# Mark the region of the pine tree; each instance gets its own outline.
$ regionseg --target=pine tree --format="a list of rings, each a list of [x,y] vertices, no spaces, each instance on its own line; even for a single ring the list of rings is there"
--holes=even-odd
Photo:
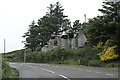
[[[73,29],[72,27],[73,32],[77,32],[81,27],[81,25],[80,20],[77,20],[73,22]]]

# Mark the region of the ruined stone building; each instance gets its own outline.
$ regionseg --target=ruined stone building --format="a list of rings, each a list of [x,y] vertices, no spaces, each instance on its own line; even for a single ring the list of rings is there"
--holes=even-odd
[[[58,46],[62,47],[60,48],[71,49],[78,49],[84,46],[86,41],[86,37],[83,32],[82,29],[77,32],[73,34],[68,33],[70,34],[63,33],[59,35],[55,35],[55,34],[52,35],[50,40],[48,41],[48,45],[45,45],[43,48],[42,46],[42,51],[46,51],[45,52],[55,48]]]

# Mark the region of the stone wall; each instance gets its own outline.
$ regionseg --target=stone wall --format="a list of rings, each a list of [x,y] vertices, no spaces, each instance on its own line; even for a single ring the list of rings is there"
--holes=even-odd
[[[86,41],[87,40],[85,35],[84,34],[82,30],[80,32],[79,30],[78,39],[78,48],[80,48],[84,46]]]
[[[49,49],[48,45],[44,45],[46,46],[43,46],[41,50],[45,52],[49,51]]]

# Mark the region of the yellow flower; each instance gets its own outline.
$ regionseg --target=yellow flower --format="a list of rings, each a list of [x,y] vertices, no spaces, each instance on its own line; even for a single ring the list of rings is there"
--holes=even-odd
[[[101,45],[104,43],[100,42],[97,44],[97,50],[99,48],[103,48],[104,50],[100,53],[96,54],[100,56],[100,60],[102,61],[106,61],[110,59],[113,59],[118,58],[119,55],[114,53],[117,53],[115,52],[115,48],[118,46],[114,45],[116,46],[111,46],[110,48],[110,40],[107,40],[104,45],[105,46]]]
[[[100,41],[96,46],[93,46],[93,49],[98,49],[103,47],[103,42]]]

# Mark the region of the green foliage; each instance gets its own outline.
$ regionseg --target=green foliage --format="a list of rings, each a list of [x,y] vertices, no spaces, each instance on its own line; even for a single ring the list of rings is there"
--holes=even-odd
[[[74,65],[77,65],[77,61],[73,59],[68,59],[62,62],[61,60],[62,65],[63,64]]]
[[[104,66],[101,64],[103,63],[99,61],[101,60],[91,60],[89,61],[88,62],[88,66],[100,67]]]
[[[109,39],[114,39],[112,38],[116,36],[116,34],[117,28],[120,21],[118,21],[120,16],[119,14],[120,4],[119,6],[120,1],[116,3],[109,2],[105,2],[104,1],[105,5],[103,5],[103,9],[99,9],[99,11],[100,11],[104,14],[103,16],[99,16],[89,20],[88,23],[87,22],[84,26],[87,37],[90,44],[93,45],[97,44],[99,41],[103,41],[104,42]]]
[[[104,2],[103,9],[99,9],[99,11],[103,13],[103,16],[98,16],[92,19],[88,19],[90,20],[86,23],[81,24],[78,19],[73,23],[73,27],[71,27],[71,23],[69,19],[65,18],[68,17],[64,15],[63,12],[64,10],[59,2],[58,2],[55,4],[50,4],[50,7],[48,7],[49,12],[48,10],[47,14],[38,20],[37,24],[33,21],[29,28],[28,32],[25,33],[23,37],[25,37],[26,38],[25,47],[29,48],[31,48],[26,50],[27,52],[27,62],[32,62],[49,63],[53,63],[51,62],[57,63],[61,63],[61,57],[64,56],[65,58],[64,62],[62,62],[62,63],[67,64],[76,64],[94,66],[100,67],[103,66],[99,64],[103,64],[104,67],[105,65],[105,63],[99,61],[99,56],[96,54],[101,52],[101,50],[96,50],[91,48],[93,47],[89,47],[92,46],[97,45],[99,41],[104,42],[101,44],[105,44],[106,41],[110,39],[114,41],[111,44],[111,46],[117,45],[117,47],[116,49],[118,54],[120,55],[120,14],[120,1],[115,3],[111,2]],[[52,33],[55,32],[55,34],[58,34],[63,31],[68,32],[74,33],[74,32],[78,31],[81,26],[83,26],[84,31],[87,38],[88,44],[89,46],[75,50],[71,50],[61,49],[59,46],[55,49],[51,50],[47,52],[42,52],[40,51],[43,46],[47,44],[47,42],[50,38]],[[24,51],[25,50],[23,50],[19,51],[12,52],[9,54],[7,54],[3,57],[5,57],[12,61],[19,61],[19,60],[23,61]],[[110,64],[109,64],[106,66],[114,66]],[[100,48],[100,45],[96,46]],[[109,47],[108,51],[110,49]],[[116,65],[117,64],[113,65],[116,66]],[[79,64],[78,62],[79,60]]]
[[[39,46],[40,47],[36,47],[36,51],[41,51],[41,47]]]
[[[26,48],[26,53],[31,53],[32,51],[29,47],[27,50]],[[41,48],[39,47],[38,46],[36,50],[39,50]]]
[[[13,78],[14,70],[9,66],[8,62],[4,59],[2,61],[2,78]]]
[[[78,60],[80,60],[80,64],[85,65],[87,65],[88,61],[94,59],[99,59],[96,53],[99,52],[97,50],[93,50],[93,49],[89,47],[78,49],[80,50],[69,50],[61,49],[60,47],[56,47],[58,48],[51,50],[47,52],[43,52],[39,51],[41,52],[35,51],[32,53],[27,54],[27,61],[30,62],[45,62],[46,63],[47,62],[48,63],[52,61],[57,61],[60,65],[61,61],[61,57],[64,56],[65,59],[64,64],[78,64]],[[71,60],[72,58],[74,61],[70,63],[69,63]]]
[[[99,60],[99,56],[96,54],[98,53],[102,50],[96,50],[91,47],[87,47],[81,48],[77,50],[70,50],[62,49],[59,47],[56,48],[47,52],[36,51],[32,52],[30,50],[30,53],[28,48],[27,51],[28,49],[26,56],[26,62],[37,63],[47,63],[52,64],[50,63],[55,64],[61,64],[76,65],[81,65],[90,66],[105,67],[112,67],[112,65],[110,63],[112,62],[100,62]],[[23,55],[19,55],[18,58],[19,59],[10,58],[12,59],[8,58],[7,59],[10,61],[14,61],[23,62],[23,58],[20,57],[24,55],[24,53],[20,53]],[[113,61],[114,66],[113,67],[117,67],[117,63],[114,63]],[[12,54],[7,54],[5,55],[4,54],[4,58],[5,56],[7,57],[7,55],[9,56]],[[61,60],[61,57],[64,56],[64,61]],[[14,51],[14,56],[17,55],[17,51],[16,54]],[[99,62],[102,65],[98,65]]]
[[[18,50],[11,52],[9,52],[1,55],[3,55],[3,58],[5,58],[9,61],[13,61],[17,62],[21,61],[22,63],[24,56],[23,52],[24,54],[24,49],[20,50]]]
[[[99,9],[99,11],[103,13],[103,16],[98,16],[94,18],[89,20],[88,23],[84,23],[83,25],[84,27],[84,31],[87,37],[88,43],[92,46],[97,45],[99,41],[103,42],[103,45],[107,40],[111,39],[109,40],[113,40],[111,44],[113,45],[111,46],[117,45],[116,51],[117,49],[117,54],[119,54],[120,56],[120,39],[119,41],[120,37],[119,38],[120,34],[119,36],[120,32],[120,18],[119,20],[120,16],[120,1],[119,1],[115,3],[113,2],[102,2],[104,3],[103,8],[104,9]]]
[[[90,19],[88,23],[85,24],[84,28],[85,34],[86,32],[87,39],[90,45],[92,45],[92,46],[97,44],[99,41],[103,41],[104,42],[112,36],[108,33],[108,31],[112,30],[108,28],[107,29],[103,22],[100,18],[101,17],[95,17],[97,18]]]
[[[87,59],[89,58],[84,57],[82,58],[80,58],[80,65],[84,65],[87,66],[89,60]]]
[[[45,45],[47,45],[47,42],[50,38],[52,33],[55,32],[57,34],[59,34],[59,32],[68,30],[71,26],[71,24],[70,20],[65,17],[68,17],[64,15],[63,12],[64,10],[59,2],[55,3],[57,4],[50,4],[50,7],[48,7],[49,12],[47,12],[47,14],[38,20],[37,24],[35,24],[34,20],[30,26],[29,24],[29,28],[28,32],[27,32],[22,36],[26,38],[25,45],[25,47],[30,48],[33,50],[31,51],[35,51],[36,47],[40,46],[43,47]]]
[[[61,61],[61,57],[64,56],[65,60],[70,59],[74,59],[76,62],[76,64],[79,59],[80,59],[81,62],[80,63],[84,65],[86,63],[87,66],[87,62],[90,60],[95,59],[99,59],[99,58],[96,53],[100,52],[98,51],[100,50],[94,50],[90,47],[80,48],[82,49],[76,50],[71,50],[61,49],[60,47],[56,47],[58,48],[51,50],[47,52],[35,51],[32,53],[27,53],[27,59],[25,59],[29,62],[43,62],[56,61],[60,62]]]
[[[102,2],[104,3],[103,8],[104,9],[100,9],[98,10],[104,14],[105,21],[106,20],[108,22],[113,21],[120,22],[119,17],[120,17],[119,13],[120,15],[120,1],[119,1],[115,3],[113,2]]]
[[[108,63],[104,66],[106,67],[110,67],[108,68],[113,67],[119,67],[119,63],[117,62],[110,62],[112,63]]]
[[[80,20],[77,20],[73,22],[73,26],[72,30],[73,32],[77,32],[81,27],[81,25]]]

